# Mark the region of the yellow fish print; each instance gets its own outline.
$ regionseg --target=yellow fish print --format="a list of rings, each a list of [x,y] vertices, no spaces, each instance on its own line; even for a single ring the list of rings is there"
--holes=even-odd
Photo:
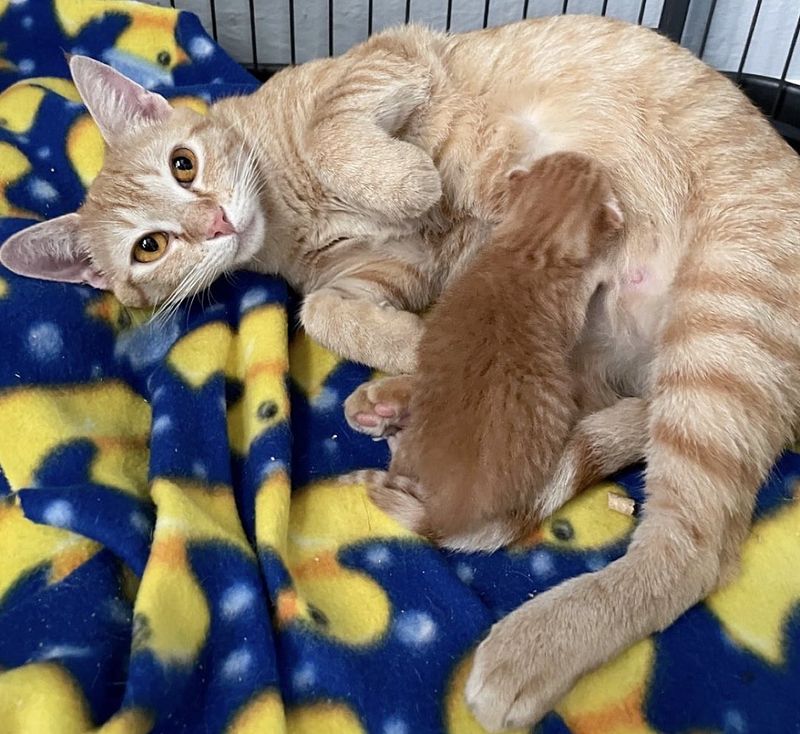
[[[98,552],[100,547],[97,543],[63,529],[35,523],[24,517],[21,507],[4,501],[0,506],[0,555],[5,560],[0,566],[0,599],[23,578],[37,569],[49,565],[47,583],[54,584],[63,579]]]
[[[9,87],[0,94],[0,126],[16,134],[24,134],[29,132],[37,116],[41,104],[47,93],[54,93],[68,100],[75,102],[80,101],[77,91],[73,84],[67,80],[53,77],[39,77],[27,79],[17,82]]]
[[[612,492],[619,495],[626,496],[624,489],[619,485],[604,482],[586,490],[573,499],[544,522],[528,536],[512,547],[512,550],[529,550],[531,546],[542,544],[558,549],[579,551],[598,550],[616,544],[630,535],[636,523],[633,518],[608,508],[608,493]]]
[[[342,362],[341,358],[312,340],[303,330],[298,330],[290,346],[289,355],[290,373],[293,381],[302,391],[312,404],[321,394],[325,383],[332,373]]]
[[[644,712],[645,698],[655,655],[654,641],[647,639],[638,643],[615,659],[581,679],[572,690],[555,708],[573,734],[657,734],[646,721]]]
[[[31,486],[43,461],[57,449],[80,439],[89,439],[97,449],[90,468],[90,481],[111,486],[138,496],[146,496],[150,410],[144,399],[122,382],[109,381],[103,383],[79,385],[68,387],[24,387],[0,392],[0,424],[16,426],[14,433],[0,432],[0,463],[12,488],[19,489]]]
[[[237,548],[245,555],[254,559],[256,555],[248,543],[242,528],[231,488],[224,485],[208,485],[188,480],[172,480],[158,478],[153,481],[150,494],[158,512],[151,552],[138,591],[134,608],[134,649],[150,649],[159,659],[169,664],[188,665],[195,660],[206,639],[210,623],[209,604],[189,561],[187,546],[192,543],[211,542],[226,544]]]
[[[15,206],[7,198],[7,189],[17,183],[31,171],[30,163],[23,153],[8,142],[0,141],[0,217],[16,217],[40,219],[37,215]]]
[[[52,662],[42,663],[30,663],[0,674],[0,720],[3,724],[3,734],[29,734],[35,732],[53,732],[54,722],[58,722],[57,729],[60,734],[83,734],[92,728],[90,710],[79,685],[63,667]]]

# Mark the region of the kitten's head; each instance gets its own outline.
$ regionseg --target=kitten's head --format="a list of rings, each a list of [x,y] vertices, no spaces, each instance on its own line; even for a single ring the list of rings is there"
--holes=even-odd
[[[503,225],[513,232],[531,230],[554,233],[549,242],[554,254],[584,257],[600,254],[611,240],[617,240],[625,224],[621,207],[613,190],[609,173],[600,162],[584,154],[564,151],[551,154],[537,160],[529,170],[515,169],[509,175],[507,198],[507,208]],[[518,222],[526,222],[526,227],[520,230]]]
[[[89,189],[84,205],[78,211],[33,226],[12,236],[0,250],[0,263],[19,274],[51,280],[88,283],[112,291],[127,306],[146,306],[196,293],[223,273],[252,261],[264,241],[265,221],[259,198],[260,174],[249,144],[237,130],[187,108],[173,108],[162,96],[152,93],[105,65],[85,57],[75,56],[69,62],[75,85],[107,144],[103,167]]]

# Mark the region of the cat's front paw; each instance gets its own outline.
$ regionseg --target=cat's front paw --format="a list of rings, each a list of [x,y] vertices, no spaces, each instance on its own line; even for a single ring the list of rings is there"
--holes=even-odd
[[[574,665],[568,654],[574,652],[580,660],[580,652],[575,641],[568,639],[569,631],[559,613],[556,595],[547,594],[528,602],[493,626],[489,635],[478,647],[465,689],[466,701],[478,721],[490,732],[499,732],[518,727],[530,726],[543,718],[572,686]]]
[[[360,385],[346,400],[344,404],[345,419],[353,429],[376,438],[388,438],[404,428],[409,418],[409,406],[413,384],[413,377],[409,375],[398,375],[371,381]]]
[[[422,151],[414,150],[415,157],[410,157],[408,170],[397,190],[404,193],[405,199],[400,206],[407,216],[420,216],[428,211],[440,201],[443,193],[441,178],[438,170],[432,160]]]

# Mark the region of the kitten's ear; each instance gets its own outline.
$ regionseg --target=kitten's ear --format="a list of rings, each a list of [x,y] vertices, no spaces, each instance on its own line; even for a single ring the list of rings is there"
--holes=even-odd
[[[526,188],[524,187],[529,187],[541,177],[539,168],[526,167],[522,165],[517,165],[506,174],[508,191],[512,194],[518,194]]]
[[[0,248],[0,264],[19,275],[53,281],[80,283],[87,283],[99,289],[108,289],[108,280],[93,265],[87,253],[81,249],[78,239],[79,214],[72,213],[34,225],[11,236]]]
[[[105,141],[109,143],[139,125],[164,120],[171,114],[172,108],[163,96],[149,91],[102,62],[83,56],[70,56],[69,65],[72,77],[80,96],[100,130]]]
[[[531,170],[530,167],[526,167],[521,165],[517,165],[508,172],[507,177],[508,181],[512,183],[517,183],[522,180],[529,175]]]
[[[606,225],[610,231],[616,232],[622,230],[624,223],[624,216],[618,200],[613,196],[605,202],[603,206],[603,211]]]
[[[441,199],[442,187],[438,171],[431,157],[419,147],[395,137],[408,124],[412,115],[430,100],[431,80],[422,68],[398,57],[388,56],[360,61],[350,69],[351,76],[362,81],[343,84],[334,88],[329,98],[323,98],[319,104],[319,120],[309,129],[307,141],[316,173],[322,183],[344,201],[383,215],[394,221],[421,216]]]

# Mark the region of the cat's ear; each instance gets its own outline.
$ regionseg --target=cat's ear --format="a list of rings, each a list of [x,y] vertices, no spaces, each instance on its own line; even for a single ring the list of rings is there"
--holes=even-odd
[[[78,236],[79,214],[73,213],[42,222],[25,229],[11,236],[0,248],[0,264],[19,275],[53,281],[89,284],[99,289],[108,289],[108,279],[98,271],[91,261],[88,255],[80,246]]]
[[[148,90],[107,65],[85,56],[70,56],[69,61],[70,72],[80,96],[100,130],[102,136],[107,143],[111,143],[120,136],[138,126],[167,119],[172,112],[172,108],[164,97]]]
[[[360,84],[353,83],[335,87],[329,99],[324,97],[319,102],[320,118],[309,130],[307,141],[315,171],[320,181],[343,201],[381,214],[394,221],[421,216],[440,200],[442,192],[440,175],[430,155],[415,144],[398,139],[397,135],[410,121],[413,114],[430,101],[431,80],[424,70],[406,60],[390,56],[376,59],[368,59],[353,66],[352,77],[367,80]]]

